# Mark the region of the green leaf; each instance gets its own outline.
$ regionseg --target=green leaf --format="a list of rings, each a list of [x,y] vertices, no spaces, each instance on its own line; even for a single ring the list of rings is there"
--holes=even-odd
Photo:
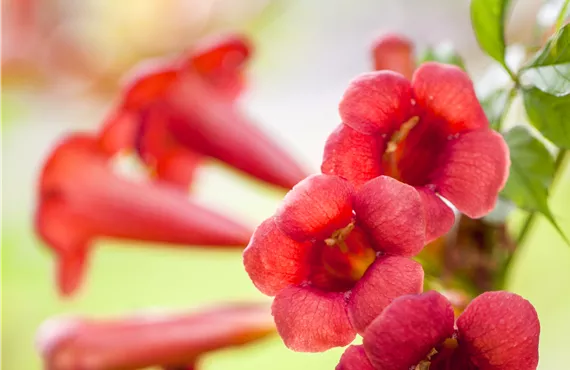
[[[455,65],[465,70],[464,62],[461,56],[457,52],[451,43],[443,43],[434,47],[430,46],[423,52],[419,59],[420,64],[421,63],[429,61],[434,61],[442,63]]]
[[[506,89],[500,89],[493,91],[484,97],[479,100],[485,112],[491,126],[494,130],[498,130],[503,113],[505,109],[508,109],[508,101],[510,93],[510,90]]]
[[[549,94],[535,87],[523,89],[524,105],[529,119],[532,125],[538,129],[546,138],[556,145],[561,148],[570,149],[570,93],[562,96],[557,96]]]
[[[509,3],[509,0],[472,0],[470,8],[471,18],[473,29],[478,42],[482,49],[490,56],[505,66],[505,45],[504,28],[506,15]]]
[[[565,95],[570,93],[570,24],[567,24],[551,37],[545,45],[523,68],[520,73],[523,84],[535,86],[541,90],[553,95]]]
[[[527,129],[519,126],[512,129],[505,133],[504,137],[510,150],[510,158],[511,162],[510,173],[508,180],[501,194],[505,198],[509,199],[519,207],[531,211],[535,211],[544,215],[564,238],[567,239],[555,219],[548,205],[548,191],[555,174],[555,168],[554,159],[545,147],[544,144],[530,134]]]

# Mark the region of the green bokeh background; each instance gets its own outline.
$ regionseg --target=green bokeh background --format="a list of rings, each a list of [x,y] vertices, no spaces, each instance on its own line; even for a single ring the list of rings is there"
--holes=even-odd
[[[2,212],[2,368],[9,370],[41,369],[40,361],[34,346],[34,336],[39,325],[48,317],[64,314],[78,314],[99,317],[127,314],[137,310],[158,308],[187,309],[220,301],[251,300],[268,300],[254,288],[243,269],[240,252],[171,249],[133,243],[99,241],[93,250],[87,281],[76,298],[61,300],[55,292],[53,281],[53,260],[48,250],[33,234],[33,188],[41,154],[27,160],[26,153],[33,152],[35,142],[53,143],[53,134],[78,127],[76,123],[38,129],[37,122],[46,114],[61,119],[58,108],[50,108],[50,98],[44,92],[28,91],[22,94],[3,89],[2,134],[3,205]],[[524,245],[520,247],[508,279],[508,288],[530,300],[537,309],[541,321],[540,370],[566,369],[570,323],[570,249],[545,220],[539,217]],[[213,163],[202,171],[192,195],[220,210],[254,225],[273,213],[283,194],[246,179]],[[302,354],[286,350],[278,336],[259,344],[236,350],[225,350],[203,357],[203,370],[290,369],[334,369],[343,349],[336,349],[320,354]],[[312,13],[298,5],[280,19],[275,15],[283,10],[277,7],[248,23],[247,27],[260,46],[267,46],[256,63],[260,75],[271,74],[276,62],[286,55],[282,45],[298,43],[316,29],[311,20],[321,15],[313,8]],[[286,127],[273,132],[293,135],[284,139],[293,152],[302,148],[315,169],[325,136],[335,125],[334,104],[328,104],[334,118],[324,125],[315,121],[315,132]],[[550,203],[562,229],[570,234],[570,170],[566,168],[551,196]],[[355,9],[347,2],[335,4],[339,16],[368,11]],[[102,115],[97,109],[93,115],[87,107],[88,123],[81,121],[80,126],[92,128]],[[364,67],[359,65],[345,72],[349,77],[361,71]],[[512,217],[515,230],[523,215],[515,213]],[[293,57],[289,66],[305,63],[306,59]],[[313,44],[306,42],[303,50],[310,56]],[[410,15],[411,26],[419,15]],[[368,40],[360,39],[363,51]],[[310,126],[311,120],[297,124]],[[346,79],[342,76],[340,84],[344,87]],[[360,54],[352,59],[363,59]]]

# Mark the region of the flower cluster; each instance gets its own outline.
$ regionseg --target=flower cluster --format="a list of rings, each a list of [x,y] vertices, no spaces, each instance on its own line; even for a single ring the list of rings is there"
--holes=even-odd
[[[189,316],[168,316],[155,320],[136,318],[106,322],[66,319],[48,323],[41,332],[40,348],[49,369],[133,369],[149,366],[193,370],[199,357],[205,352],[262,338],[276,330],[288,348],[303,352],[320,352],[348,345],[360,334],[364,344],[348,346],[336,370],[527,370],[537,368],[540,326],[534,307],[520,296],[503,291],[483,293],[469,303],[453,306],[453,299],[434,291],[424,292],[424,268],[415,259],[426,244],[446,234],[454,225],[456,211],[470,218],[481,218],[492,210],[509,174],[509,150],[502,136],[491,129],[468,74],[458,67],[433,61],[416,66],[412,43],[399,35],[387,35],[376,40],[372,47],[375,71],[359,75],[349,85],[338,106],[341,123],[326,140],[320,173],[307,176],[288,154],[247,120],[236,104],[245,84],[245,66],[252,48],[243,37],[227,36],[199,44],[179,58],[148,62],[135,69],[125,85],[120,99],[97,134],[74,133],[65,138],[48,157],[39,180],[36,231],[58,256],[57,281],[61,294],[71,295],[81,283],[92,241],[104,237],[178,245],[244,248],[243,257],[244,268],[259,291],[273,298],[271,317],[265,308],[257,305],[232,306]],[[191,200],[185,192],[192,184],[196,169],[208,158],[213,158],[267,183],[289,190],[276,212],[252,232],[248,228]],[[136,181],[117,174],[111,164],[112,157],[125,152],[134,153],[155,178]]]
[[[415,67],[412,44],[403,38],[390,34],[377,40],[373,49],[376,71],[359,76],[350,83],[339,105],[341,123],[327,139],[320,174],[311,176],[297,184],[285,197],[277,212],[258,227],[244,253],[244,265],[255,286],[266,295],[275,296],[272,309],[278,331],[287,347],[297,351],[316,352],[350,344],[357,334],[364,335],[364,346],[349,346],[337,370],[398,369],[533,369],[537,366],[539,325],[534,308],[520,297],[506,292],[486,293],[473,301],[459,318],[454,329],[454,311],[449,301],[435,291],[422,294],[424,273],[421,265],[411,259],[429,242],[448,232],[456,220],[450,204],[469,217],[480,218],[492,210],[508,176],[509,152],[503,137],[491,129],[468,75],[459,67],[432,62]]]
[[[241,37],[230,35],[203,42],[176,60],[146,62],[135,70],[125,85],[122,97],[98,133],[73,133],[62,140],[45,162],[39,182],[36,231],[58,256],[57,280],[60,292],[66,296],[75,292],[83,276],[88,250],[93,239],[103,237],[197,246],[226,246],[243,249],[252,233],[249,228],[187,199],[185,191],[191,183],[197,166],[207,157],[216,158],[263,181],[288,189],[305,177],[304,172],[287,153],[246,119],[234,103],[244,85],[244,67],[252,51],[248,41]],[[158,181],[133,181],[117,175],[112,167],[113,156],[126,152],[135,152]]]

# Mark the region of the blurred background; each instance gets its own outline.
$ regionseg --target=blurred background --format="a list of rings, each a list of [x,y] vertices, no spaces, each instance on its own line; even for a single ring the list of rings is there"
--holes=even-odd
[[[490,62],[479,49],[471,31],[468,0],[359,0],[304,1],[300,0],[3,0],[2,7],[2,368],[9,370],[40,369],[41,364],[33,343],[37,326],[50,315],[77,314],[103,317],[159,307],[181,309],[222,301],[267,299],[253,287],[242,266],[240,253],[146,248],[134,243],[100,242],[93,254],[87,280],[77,297],[64,300],[57,296],[53,279],[53,257],[32,232],[36,180],[43,161],[63,133],[75,130],[95,130],[118,97],[120,78],[129,68],[144,58],[182,52],[202,37],[224,31],[240,31],[252,38],[256,51],[249,71],[248,88],[239,104],[269,135],[279,139],[304,166],[317,172],[326,136],[339,122],[336,107],[349,79],[371,69],[370,42],[381,30],[399,31],[417,42],[418,49],[445,41],[452,42],[467,61],[467,67],[474,79],[481,78]],[[541,319],[540,369],[560,369],[567,361],[567,337],[570,330],[570,249],[547,222],[540,218],[518,253],[508,279],[508,288],[533,302]],[[247,179],[214,162],[201,169],[192,195],[205,204],[254,226],[273,213],[283,193]],[[203,369],[333,369],[342,353],[341,349],[319,354],[304,354],[288,351],[278,337],[243,350],[225,350],[204,358]],[[511,42],[531,42],[533,26],[541,5],[541,0],[519,0],[515,7],[507,36]],[[563,230],[570,231],[570,172],[567,168],[549,200]],[[512,224],[515,229],[520,215],[514,214]]]

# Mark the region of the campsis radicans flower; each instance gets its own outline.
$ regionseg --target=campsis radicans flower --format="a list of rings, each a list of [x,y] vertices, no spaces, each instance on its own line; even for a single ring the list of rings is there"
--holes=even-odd
[[[324,152],[322,172],[342,176],[359,188],[369,180],[381,175],[386,175],[413,186],[421,197],[426,216],[426,241],[430,241],[447,232],[454,223],[454,213],[437,195],[444,197],[463,213],[472,218],[482,217],[493,209],[499,192],[503,187],[508,176],[509,161],[508,148],[502,136],[491,129],[485,114],[476,97],[472,83],[467,74],[458,67],[428,61],[420,66],[414,73],[410,81],[400,74],[386,70],[362,74],[351,82],[340,103],[339,110],[342,122],[328,138]]]
[[[167,369],[179,369],[194,370],[199,368],[199,361],[201,356],[210,352],[230,347],[240,346],[266,338],[276,331],[268,306],[259,304],[239,304],[235,303],[209,308],[200,312],[171,314],[139,314],[124,318],[108,320],[96,320],[66,317],[48,319],[40,328],[37,337],[37,343],[47,370],[132,370],[157,366]]]
[[[107,120],[100,134],[102,146],[111,154],[126,149],[134,149],[159,179],[186,188],[191,182],[195,170],[205,157],[213,157],[266,182],[289,189],[306,175],[293,159],[275,142],[248,121],[237,108],[235,102],[244,87],[244,69],[251,53],[251,44],[242,37],[230,35],[201,43],[178,59],[148,61],[135,68],[125,87],[122,101]]]
[[[42,170],[38,188],[38,206],[36,212],[36,231],[58,256],[57,279],[60,292],[65,295],[71,294],[78,287],[86,266],[86,257],[92,241],[100,237],[104,237],[198,246],[228,246],[242,248],[247,244],[251,233],[248,228],[203,207],[186,198],[185,194],[167,186],[128,180],[114,173],[110,165],[108,156],[99,149],[97,138],[87,135],[75,134],[62,141],[49,156]]]
[[[421,292],[423,283],[423,270],[420,264],[408,258],[418,253],[424,245],[424,214],[419,193],[412,187],[387,176],[379,176],[357,189],[348,181],[338,176],[320,174],[309,177],[299,183],[288,193],[274,216],[266,220],[256,229],[248,246],[244,252],[244,265],[255,286],[266,295],[275,296],[272,309],[278,331],[287,347],[296,351],[317,352],[349,344],[358,333],[363,333],[370,322],[395,298],[401,295]]]
[[[455,322],[452,306],[444,296],[434,290],[423,294],[403,296],[396,299],[371,323],[364,333],[363,345],[354,345],[349,347],[342,356],[336,370],[522,370],[535,370],[538,364],[538,349],[540,326],[537,314],[533,306],[520,296],[506,291],[488,292],[484,293],[473,300]]]

